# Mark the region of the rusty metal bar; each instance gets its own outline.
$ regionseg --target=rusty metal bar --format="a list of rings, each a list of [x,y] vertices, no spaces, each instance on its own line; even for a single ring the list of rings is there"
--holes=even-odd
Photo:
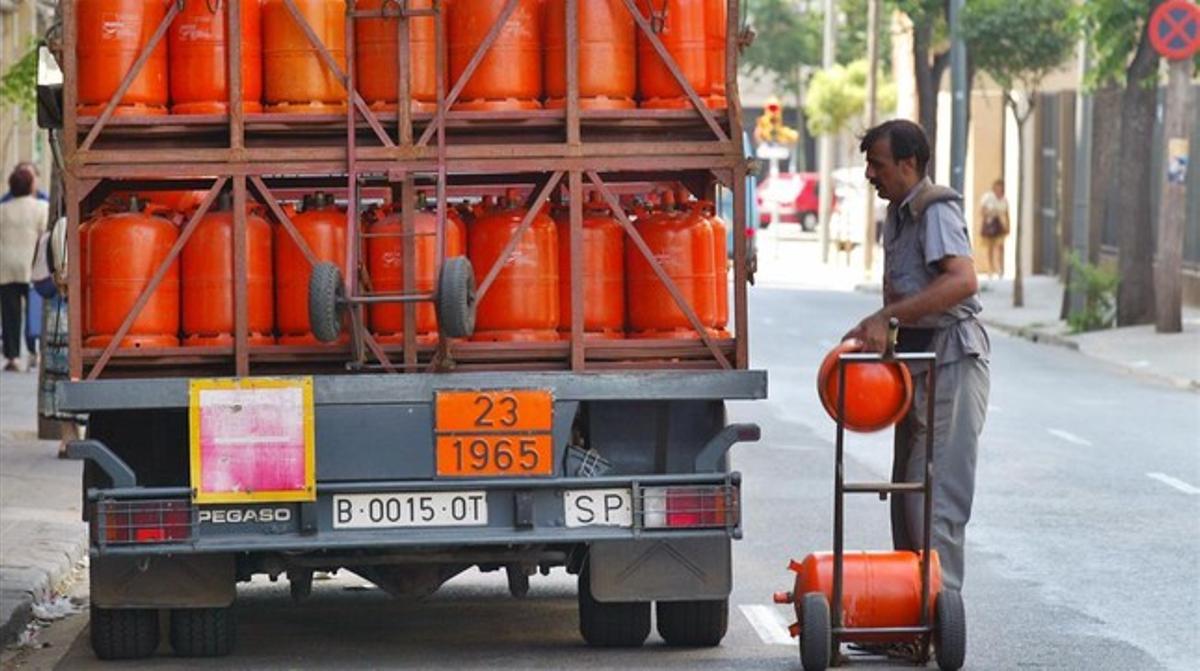
[[[399,144],[406,148],[411,148],[413,138],[411,92],[411,20],[409,0],[392,0],[402,3],[400,15],[397,21],[398,40],[397,59],[398,74],[397,91],[397,115]]]
[[[91,129],[79,149],[84,152],[90,148],[101,131],[111,118],[117,106],[141,71],[153,52],[164,37],[171,24],[182,8],[183,0],[176,0],[170,7],[148,42],[122,80],[116,91],[107,103],[101,115]],[[78,78],[65,80],[66,86],[78,86]],[[72,50],[76,48],[78,42],[73,40],[68,44],[67,48]]]
[[[446,224],[447,170],[447,151],[445,133],[445,123],[438,122],[436,134],[437,138],[436,157],[437,174],[436,185],[436,225],[437,229],[436,248],[437,267],[440,274],[444,259],[445,232]],[[438,13],[435,28],[435,42],[436,46],[435,65],[437,110],[436,119],[444,120],[449,106],[447,102],[445,86],[447,63],[445,22],[446,18],[446,4],[444,0],[434,0]],[[439,338],[436,354],[429,363],[428,371],[432,372],[438,369],[443,362],[452,360],[451,350],[453,345],[448,338]]]
[[[227,80],[229,88],[229,117],[230,148],[234,151],[244,149],[244,112],[242,84],[241,4],[242,0],[227,0],[226,30],[228,39],[227,52]],[[240,185],[244,192],[245,185],[243,180]],[[235,179],[235,195],[238,184]],[[255,3],[259,0],[247,0]]]
[[[566,104],[566,119],[567,139],[568,145],[577,146],[581,143],[580,113],[580,98],[579,85],[580,73],[578,0],[566,0],[566,24],[565,28],[566,44],[567,93]]]
[[[733,221],[728,224],[733,227],[734,259],[734,332],[736,343],[735,366],[740,369],[748,368],[748,292],[747,288],[748,262],[748,248],[746,236],[747,224],[746,200],[748,196],[746,181],[746,169],[744,164],[734,168],[731,193],[733,200]],[[728,274],[722,271],[721,291],[728,291]]]
[[[554,172],[539,193],[532,206],[528,207],[527,211],[520,224],[511,237],[502,252],[492,266],[484,280],[480,283],[477,293],[477,304],[481,302],[518,245],[521,238],[531,225],[540,209],[565,173],[561,170]]]
[[[582,173],[576,169],[569,173],[569,230],[571,318],[570,333],[571,353],[570,358],[572,371],[581,371],[585,369],[586,353],[583,281],[584,280],[583,229],[583,190]],[[568,0],[569,6],[574,4],[576,0]]]
[[[475,71],[497,39],[518,6],[518,0],[507,0],[506,4],[499,17],[494,23],[452,88],[447,100],[444,105],[440,104],[438,112],[430,125],[426,128],[417,144],[419,146],[426,145],[436,130],[444,126],[446,112],[457,100],[460,94],[472,77]],[[441,41],[438,42],[439,56],[441,55]]]
[[[284,228],[285,231],[300,250],[311,267],[317,265],[320,261],[315,255],[305,240],[300,234],[291,220],[279,206],[274,196],[259,176],[255,175],[249,178],[263,203]]]
[[[84,303],[82,277],[87,270],[87,261],[81,254],[80,234],[81,218],[80,203],[81,199],[78,193],[78,180],[68,172],[63,177],[68,227],[68,257],[70,265],[68,269],[68,363],[70,380],[78,380],[82,378],[82,352],[83,334],[85,326],[83,316]],[[74,13],[73,3],[66,3],[68,17]],[[73,118],[74,112],[72,108],[67,114]]]
[[[385,372],[392,373],[397,373],[399,372],[386,353],[380,346],[369,329],[363,328],[363,339],[364,343],[368,349],[377,359]]]
[[[401,215],[403,236],[402,241],[402,290],[406,295],[416,293],[415,217],[416,197],[414,178],[411,173],[406,173],[401,188]],[[404,341],[404,365],[408,366],[416,363],[416,304],[406,301],[402,306],[404,321],[403,337]]]
[[[89,372],[87,380],[97,379],[111,357],[131,328],[139,315],[165,277],[171,267],[175,263],[194,230],[220,193],[230,178],[221,176],[215,182],[187,223],[165,258],[150,279],[112,339],[105,348],[99,359]]]
[[[336,62],[329,50],[316,34],[307,20],[301,13],[293,0],[284,0],[284,3],[296,24],[302,30],[322,61],[346,91],[349,99],[349,106],[358,108],[365,120],[385,147],[391,148],[395,146],[375,115],[366,104],[360,95],[352,86],[347,75]],[[352,49],[353,41],[352,35],[347,44],[347,49]],[[353,62],[347,57],[347,67],[353,69]]]
[[[69,174],[75,163],[75,157],[78,145],[77,107],[78,103],[78,62],[76,50],[78,42],[78,16],[75,2],[65,2],[60,5],[60,9],[63,13],[63,47],[62,54],[64,61],[63,111],[64,119],[63,139],[64,172]],[[70,351],[75,353],[76,347],[71,344]],[[77,206],[80,199],[76,197],[74,202]],[[73,224],[78,224],[77,220],[68,220]],[[74,325],[69,323],[69,328],[74,329]],[[70,194],[72,190],[64,189]],[[68,202],[72,201],[68,194]]]
[[[659,262],[628,218],[619,202],[594,170],[587,170],[588,177],[608,204],[613,214],[621,224],[629,238],[633,241],[650,266],[706,346],[720,364],[723,369],[731,368],[729,362],[717,345],[715,340],[705,327],[690,304],[685,300],[675,283],[666,273]]]
[[[233,243],[234,339],[235,370],[238,377],[249,377],[249,344],[248,340],[249,322],[248,287],[248,243],[246,178],[242,176],[233,177]],[[234,4],[240,0],[231,0]]]
[[[729,138],[714,117],[704,101],[700,98],[688,80],[684,77],[675,60],[667,50],[658,36],[653,30],[649,22],[636,7],[633,0],[622,0],[635,21],[658,55],[662,63],[670,72],[684,92],[696,110],[720,141],[727,142]]]

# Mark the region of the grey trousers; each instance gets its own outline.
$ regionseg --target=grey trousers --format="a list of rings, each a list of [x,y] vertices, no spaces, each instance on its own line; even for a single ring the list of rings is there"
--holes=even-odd
[[[937,368],[936,393],[934,415],[934,486],[932,518],[932,547],[938,552],[941,565],[943,587],[956,590],[961,590],[964,574],[965,527],[970,518],[975,486],[975,475],[979,436],[985,422],[990,385],[988,363],[976,357],[969,357]],[[919,482],[923,480],[925,468],[927,424],[926,373],[914,371],[914,399],[909,413],[896,425],[892,482]],[[891,496],[891,514],[894,548],[898,550],[918,550],[922,547],[924,513],[923,494],[902,494]]]

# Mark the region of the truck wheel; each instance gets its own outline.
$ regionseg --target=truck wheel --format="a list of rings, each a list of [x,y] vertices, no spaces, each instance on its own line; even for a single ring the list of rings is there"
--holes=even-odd
[[[105,660],[145,658],[153,654],[158,647],[159,637],[158,611],[154,609],[113,609],[94,606],[90,607],[90,637],[93,650],[98,658]]]
[[[804,671],[823,671],[829,667],[832,651],[831,622],[830,607],[823,593],[813,592],[804,595],[802,603],[802,618],[799,642],[801,660]]]
[[[474,271],[469,260],[463,255],[446,259],[439,275],[436,299],[436,314],[441,333],[450,338],[464,338],[473,335],[475,328],[476,306],[476,288]]]
[[[966,639],[966,629],[965,610],[961,593],[953,590],[944,590],[938,593],[935,609],[934,640],[936,658],[939,668],[943,671],[956,671],[962,667],[965,661]]]
[[[699,600],[693,601],[656,602],[657,628],[660,635],[668,645],[691,647],[710,647],[719,645],[727,630],[728,618],[728,600]]]
[[[587,644],[594,647],[637,647],[642,645],[649,634],[651,617],[650,602],[600,602],[595,600],[591,592],[590,583],[590,573],[586,566],[579,574],[578,585],[578,596],[580,623],[580,631]]]
[[[170,611],[170,632],[169,637],[172,648],[179,657],[212,657],[228,655],[232,650],[235,639],[236,624],[232,607],[214,608],[174,609]]]
[[[314,266],[310,275],[308,303],[310,327],[315,337],[322,342],[335,342],[341,334],[345,309],[345,291],[342,274],[339,267],[335,263],[323,262]]]

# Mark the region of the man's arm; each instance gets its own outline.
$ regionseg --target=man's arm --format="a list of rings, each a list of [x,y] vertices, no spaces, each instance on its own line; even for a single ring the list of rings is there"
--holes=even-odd
[[[902,325],[914,323],[923,317],[942,313],[976,293],[978,284],[973,260],[969,257],[959,256],[947,256],[939,262],[940,275],[920,292],[886,306],[866,318],[845,336],[860,339],[867,351],[880,352],[886,348],[889,318],[896,317]]]

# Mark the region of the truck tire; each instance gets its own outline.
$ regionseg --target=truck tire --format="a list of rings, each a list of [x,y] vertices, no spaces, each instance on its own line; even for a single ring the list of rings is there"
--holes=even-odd
[[[345,309],[345,291],[341,270],[335,263],[323,262],[313,266],[309,281],[309,299],[308,303],[310,327],[314,335],[320,342],[335,342],[341,334]]]
[[[176,655],[184,657],[214,657],[228,655],[232,650],[235,640],[236,623],[232,607],[216,608],[172,609],[170,613],[170,644]]]
[[[476,286],[473,268],[467,257],[458,256],[446,259],[439,274],[436,301],[436,314],[441,333],[450,338],[464,338],[472,336],[475,328],[476,308]]]
[[[158,647],[159,637],[159,626],[158,611],[154,609],[113,609],[94,606],[90,606],[90,637],[92,649],[98,658],[104,660],[130,659],[143,658],[152,655]]]
[[[719,645],[727,631],[728,619],[728,600],[696,600],[692,601],[660,601],[656,603],[657,629],[660,635],[668,645],[684,647],[711,647]]]
[[[651,602],[600,602],[594,599],[590,586],[590,573],[586,567],[579,573],[578,588],[578,598],[580,622],[580,631],[587,644],[594,647],[640,647],[649,635],[651,618]]]

